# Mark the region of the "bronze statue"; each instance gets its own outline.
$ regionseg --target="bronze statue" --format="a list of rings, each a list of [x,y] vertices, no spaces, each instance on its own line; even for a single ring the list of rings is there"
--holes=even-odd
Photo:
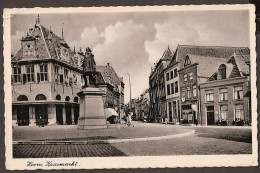
[[[83,71],[83,77],[85,84],[82,88],[88,87],[91,86],[96,87],[96,75],[97,73],[96,68],[96,64],[94,59],[94,55],[93,55],[91,50],[88,46],[86,49],[86,51],[83,61],[82,65]]]

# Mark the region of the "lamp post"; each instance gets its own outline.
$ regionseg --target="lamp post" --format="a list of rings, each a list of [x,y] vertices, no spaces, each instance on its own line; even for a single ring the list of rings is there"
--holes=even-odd
[[[130,107],[130,112],[131,110],[132,105],[131,102],[132,102],[131,97],[131,84],[130,73],[127,73],[125,74],[129,76],[129,81],[130,95],[130,102],[129,102],[130,104],[129,109]]]

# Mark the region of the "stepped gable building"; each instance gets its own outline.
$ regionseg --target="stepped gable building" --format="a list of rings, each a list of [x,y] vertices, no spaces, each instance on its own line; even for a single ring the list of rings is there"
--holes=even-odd
[[[197,121],[202,124],[203,120],[201,111],[203,111],[201,106],[203,97],[200,91],[200,85],[205,82],[211,78],[213,78],[212,75],[216,70],[215,68],[228,61],[231,55],[235,53],[241,57],[249,57],[250,52],[249,48],[243,47],[227,47],[205,46],[183,46],[179,45],[177,48],[172,62],[179,62],[180,68],[179,73],[180,101],[180,121],[186,120],[186,122],[193,123]],[[228,71],[233,68],[232,64],[226,64],[227,68],[228,67],[226,72],[232,74],[232,71]],[[248,58],[245,58],[240,60],[244,62],[248,60]]]
[[[150,108],[149,121],[161,122],[165,118],[167,113],[166,110],[166,100],[165,87],[164,70],[170,62],[172,60],[173,54],[169,47],[165,50],[165,51],[160,60],[156,63],[154,69],[153,67],[149,78],[149,84],[150,104]]]
[[[106,97],[104,103],[105,107],[107,108],[111,108],[115,109],[118,113],[120,117],[119,117],[120,119],[122,114],[123,116],[124,106],[124,85],[123,78],[118,77],[118,75],[110,64],[108,62],[106,66],[96,66],[97,71],[101,71],[100,72],[103,78],[98,81],[99,84],[98,85],[102,90],[106,91]]]
[[[233,55],[223,61],[212,65],[214,72],[210,78],[204,83],[200,85],[201,95],[201,118],[202,124],[211,125],[219,124],[232,125],[236,121],[242,121],[250,126],[251,122],[251,108],[250,75],[250,55],[237,55],[235,52]]]
[[[21,49],[11,58],[12,72],[12,113],[13,125],[26,126],[39,124],[41,118],[45,125],[50,124],[76,124],[79,116],[79,98],[77,94],[85,84],[82,76],[82,62],[85,56],[94,56],[88,47],[84,53],[81,49],[77,52],[71,49],[64,39],[63,32],[61,37],[58,36],[49,29],[46,28],[40,24],[40,19],[38,15],[34,27],[29,29],[26,36],[21,38]],[[102,76],[99,76],[97,80],[101,80]]]

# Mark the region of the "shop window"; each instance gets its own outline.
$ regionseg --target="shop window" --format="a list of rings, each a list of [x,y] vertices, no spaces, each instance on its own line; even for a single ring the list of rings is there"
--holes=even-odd
[[[207,91],[206,92],[206,102],[210,102],[214,101],[214,94],[213,90],[209,90]]]
[[[227,99],[227,89],[225,88],[221,89],[219,91],[219,100],[222,101],[226,101]]]
[[[221,121],[224,120],[226,121],[227,120],[227,116],[228,106],[227,105],[224,105],[220,106],[220,119]]]
[[[243,104],[239,104],[235,105],[235,120],[244,120],[244,109]]]
[[[20,83],[21,81],[21,67],[19,66],[15,67],[13,67],[13,79],[14,83]]]
[[[234,87],[234,99],[236,100],[243,99],[243,87],[241,86],[237,87]]]

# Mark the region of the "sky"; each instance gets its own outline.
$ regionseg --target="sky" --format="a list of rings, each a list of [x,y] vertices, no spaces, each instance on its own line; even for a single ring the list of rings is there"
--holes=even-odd
[[[249,14],[247,10],[232,11],[182,11],[144,12],[131,12],[109,13],[102,12],[97,13],[63,14],[40,14],[40,23],[47,28],[51,28],[54,33],[61,36],[63,23],[65,41],[66,41],[72,49],[79,50],[80,46],[84,51],[87,46],[92,49],[97,65],[106,65],[108,62],[112,66],[120,77],[123,77],[125,85],[125,104],[129,101],[129,81],[127,73],[131,75],[132,98],[138,97],[144,90],[149,88],[149,77],[151,69],[154,65],[162,56],[168,45],[173,52],[176,50],[177,45],[223,46],[236,46],[249,47]],[[12,53],[16,53],[20,49],[21,45],[20,40],[22,36],[25,36],[28,29],[33,27],[36,20],[37,14],[15,14],[11,20],[11,25]]]

